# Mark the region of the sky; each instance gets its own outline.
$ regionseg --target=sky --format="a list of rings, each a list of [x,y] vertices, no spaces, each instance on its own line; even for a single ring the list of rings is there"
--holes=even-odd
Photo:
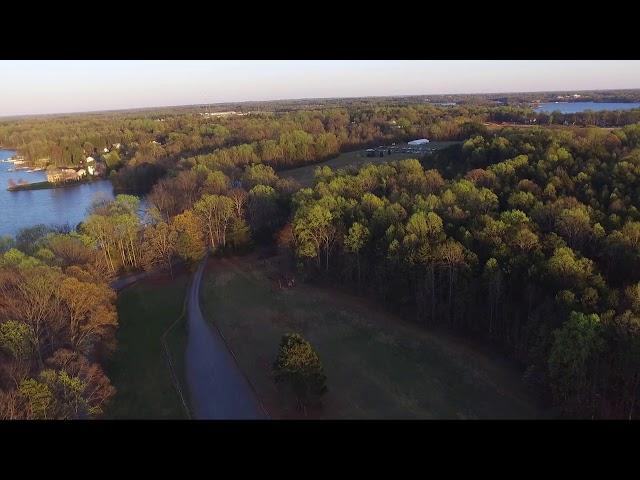
[[[181,61],[135,61],[78,60],[14,61],[0,60],[0,116],[29,114],[74,112],[194,104],[305,98],[473,93],[640,88],[640,61],[507,61],[460,60],[448,61],[404,60],[393,61],[301,60]]]

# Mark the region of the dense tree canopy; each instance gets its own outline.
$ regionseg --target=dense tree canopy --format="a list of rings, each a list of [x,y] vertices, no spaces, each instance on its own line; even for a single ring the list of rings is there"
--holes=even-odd
[[[301,273],[312,281],[327,281],[375,298],[427,328],[438,325],[487,342],[519,361],[526,379],[567,416],[595,418],[637,418],[640,377],[640,112],[537,113],[526,104],[537,99],[515,93],[500,99],[461,96],[454,107],[400,98],[387,101],[353,100],[234,106],[241,115],[210,115],[207,107],[10,120],[0,121],[0,145],[16,148],[32,163],[41,160],[56,165],[76,164],[89,155],[103,158],[119,195],[112,201],[97,201],[77,230],[36,226],[0,240],[0,418],[88,418],[100,415],[114,392],[100,365],[116,347],[114,295],[107,282],[122,273],[144,269],[172,271],[177,263],[195,264],[208,253],[223,255],[274,242],[291,249]],[[439,140],[459,140],[459,144],[425,157],[335,171],[326,166],[317,169],[314,187],[304,188],[278,175],[281,170],[330,158],[343,151],[424,137]],[[304,406],[324,391],[324,375],[311,345],[294,335],[285,338],[275,367],[281,380],[291,383]],[[129,194],[147,194],[144,213],[139,198]]]

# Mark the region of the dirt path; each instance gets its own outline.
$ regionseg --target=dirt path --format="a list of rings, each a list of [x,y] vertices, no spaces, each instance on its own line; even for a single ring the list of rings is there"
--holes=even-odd
[[[201,262],[193,277],[188,293],[187,304],[188,326],[188,341],[186,355],[186,374],[194,418],[199,419],[265,419],[266,416],[248,382],[240,370],[217,329],[211,327],[203,317],[200,307],[199,294],[203,271],[206,263],[206,259]]]

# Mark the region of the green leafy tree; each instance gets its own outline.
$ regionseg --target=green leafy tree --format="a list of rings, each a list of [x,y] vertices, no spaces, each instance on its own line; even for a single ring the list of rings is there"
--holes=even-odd
[[[176,253],[184,260],[191,263],[197,262],[203,258],[206,252],[206,248],[205,241],[203,237],[203,228],[199,217],[189,210],[172,218],[172,225],[177,233],[176,246]]]
[[[349,252],[355,254],[356,258],[358,281],[358,287],[361,283],[360,253],[360,252],[369,239],[370,233],[367,227],[357,222],[354,222],[344,240],[345,249]]]
[[[34,352],[34,336],[31,327],[26,323],[9,320],[0,324],[0,348],[17,360],[27,360]]]
[[[26,379],[21,382],[18,390],[21,397],[26,402],[27,418],[32,419],[50,419],[55,400],[53,393],[47,384],[34,379]]]
[[[309,342],[304,339],[298,334],[285,334],[282,338],[278,355],[273,367],[275,381],[279,384],[285,384],[291,388],[296,397],[298,406],[306,412],[307,407],[318,405],[321,397],[327,392],[326,381],[321,362],[317,354]]]
[[[594,398],[592,388],[596,379],[598,357],[605,346],[600,318],[596,313],[588,315],[574,311],[562,327],[553,332],[553,341],[548,361],[552,390],[556,398],[561,399],[563,404],[574,411],[570,413],[585,414],[591,416],[594,412]]]

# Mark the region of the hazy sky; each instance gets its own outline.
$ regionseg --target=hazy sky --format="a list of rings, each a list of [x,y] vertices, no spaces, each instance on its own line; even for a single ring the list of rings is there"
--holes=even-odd
[[[529,91],[640,88],[640,61],[342,61],[103,61],[0,61],[0,115],[68,112],[237,101],[327,97],[336,97]]]

